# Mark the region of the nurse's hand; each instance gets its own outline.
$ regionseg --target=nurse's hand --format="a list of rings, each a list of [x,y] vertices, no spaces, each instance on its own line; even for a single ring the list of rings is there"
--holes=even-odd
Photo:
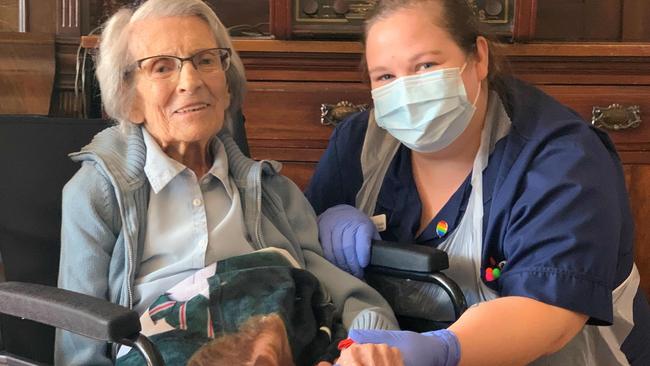
[[[355,344],[342,351],[340,356],[335,366],[404,366],[400,350],[394,347],[391,347],[385,344]]]
[[[363,277],[363,269],[369,264],[371,240],[380,238],[376,228],[372,221],[362,212],[350,205],[337,205],[328,209],[318,217],[319,238],[326,258],[335,265],[359,278]]]
[[[357,343],[366,344],[370,343],[377,344],[385,344],[389,346],[398,348],[401,352],[405,366],[457,366],[460,360],[460,346],[456,335],[452,332],[446,329],[423,333],[419,333],[407,331],[356,330],[358,329],[353,329],[349,332],[348,337]]]

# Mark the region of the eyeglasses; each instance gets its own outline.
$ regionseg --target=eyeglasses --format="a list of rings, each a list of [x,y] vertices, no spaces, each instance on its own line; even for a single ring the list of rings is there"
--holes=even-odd
[[[142,70],[147,77],[153,80],[167,79],[171,77],[179,74],[185,61],[190,61],[195,69],[203,74],[209,74],[228,70],[230,64],[231,48],[213,48],[201,51],[191,56],[184,58],[175,56],[165,55],[150,56],[136,61],[138,68]]]

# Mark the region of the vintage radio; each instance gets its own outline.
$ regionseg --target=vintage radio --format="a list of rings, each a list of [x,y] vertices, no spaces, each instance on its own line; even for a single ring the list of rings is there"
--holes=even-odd
[[[363,21],[376,4],[378,0],[271,0],[271,32],[279,38],[348,38],[359,39],[363,30]],[[532,35],[534,28],[534,15],[536,7],[536,0],[467,0],[479,16],[483,27],[488,32],[507,39],[524,39]]]

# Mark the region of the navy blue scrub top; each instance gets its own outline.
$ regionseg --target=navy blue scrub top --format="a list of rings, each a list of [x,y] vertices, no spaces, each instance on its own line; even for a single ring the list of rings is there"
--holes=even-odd
[[[629,276],[633,261],[633,223],[620,162],[613,145],[606,134],[592,128],[575,113],[539,90],[516,80],[508,80],[510,91],[506,108],[512,121],[511,132],[496,144],[483,175],[484,196],[483,253],[481,272],[483,281],[502,296],[523,296],[588,315],[590,324],[605,325],[612,323],[612,291]],[[375,215],[387,214],[387,229],[380,235],[386,240],[436,246],[457,227],[465,211],[471,189],[468,177],[420,235],[415,236],[420,224],[421,202],[412,175],[409,149],[401,145],[389,166],[377,200]],[[363,181],[360,159],[368,118],[368,111],[351,116],[334,130],[327,149],[320,161],[305,194],[318,214],[337,204],[355,205],[355,197]],[[635,326],[622,347],[629,360],[650,360],[650,308],[641,289],[633,301]],[[499,279],[486,281],[485,269],[496,267],[502,260],[505,264]],[[437,224],[443,220],[449,225],[447,233],[441,236],[436,231]]]

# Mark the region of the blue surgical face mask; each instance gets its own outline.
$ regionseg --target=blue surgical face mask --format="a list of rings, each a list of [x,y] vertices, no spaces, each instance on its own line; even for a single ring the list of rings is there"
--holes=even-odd
[[[372,90],[372,97],[374,101],[374,111],[377,124],[410,149],[420,152],[429,153],[438,151],[448,146],[459,137],[469,124],[475,111],[475,104],[480,93],[480,84],[476,99],[473,104],[469,102],[461,76],[466,64],[461,68],[448,68],[399,78],[388,84]]]

